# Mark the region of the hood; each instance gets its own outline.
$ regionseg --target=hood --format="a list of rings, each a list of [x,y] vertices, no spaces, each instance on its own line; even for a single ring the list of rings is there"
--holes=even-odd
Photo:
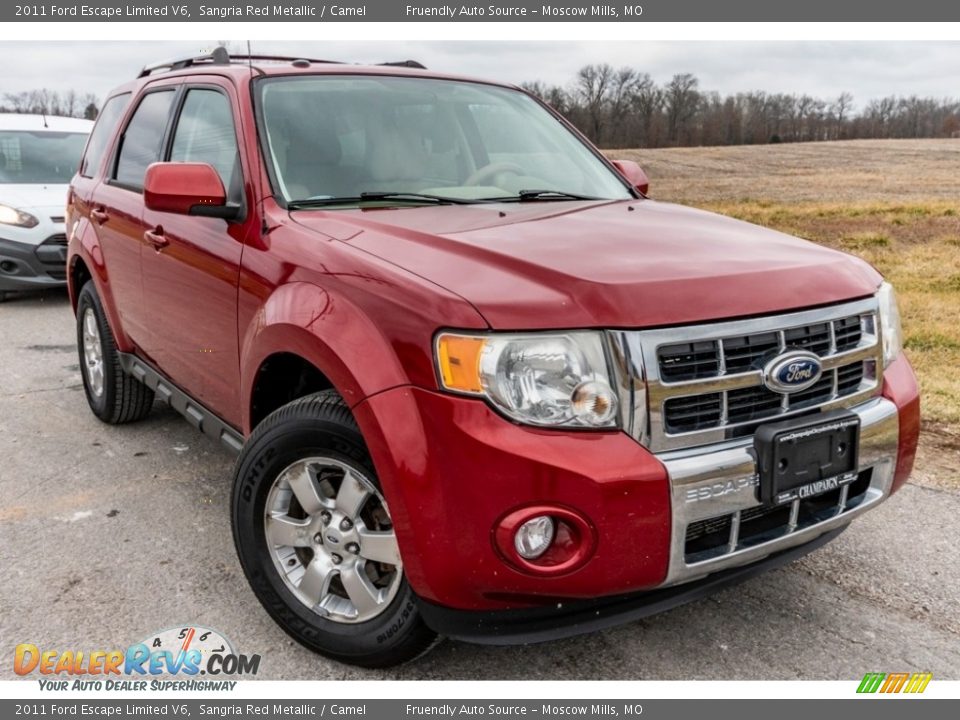
[[[691,208],[645,200],[592,203],[554,202],[337,211],[296,211],[291,216],[300,224],[374,254],[450,290],[472,303],[494,329],[606,327],[635,328],[699,322],[780,312],[869,296],[880,284],[880,276],[866,263],[849,255],[758,226]]]
[[[36,209],[53,212],[60,217],[64,214],[68,189],[68,184],[0,184],[0,203],[19,209],[26,210]]]

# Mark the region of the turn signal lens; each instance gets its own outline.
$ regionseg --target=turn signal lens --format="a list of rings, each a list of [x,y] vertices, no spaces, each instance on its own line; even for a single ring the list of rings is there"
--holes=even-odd
[[[438,364],[444,387],[448,389],[466,393],[481,394],[483,390],[480,377],[480,354],[486,342],[484,338],[446,334],[439,336],[437,343]]]
[[[600,427],[607,425],[614,419],[617,409],[617,400],[610,386],[604,381],[594,380],[582,383],[574,389],[571,399],[571,408],[574,416],[586,425]]]
[[[884,357],[884,368],[892,362],[899,356],[903,348],[901,318],[895,293],[893,287],[885,281],[881,286],[878,293],[880,322]]]

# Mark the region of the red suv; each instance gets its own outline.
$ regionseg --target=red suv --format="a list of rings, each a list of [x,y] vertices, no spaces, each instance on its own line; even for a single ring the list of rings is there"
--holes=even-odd
[[[152,67],[109,95],[69,194],[68,267],[86,395],[93,413],[108,424],[138,420],[158,396],[237,454],[232,505],[234,541],[247,578],[267,612],[295,639],[320,653],[361,666],[386,666],[424,653],[440,634],[483,643],[528,643],[599,629],[659,611],[801,556],[831,539],[898,489],[912,471],[920,406],[914,374],[902,352],[895,294],[873,268],[851,256],[738,221],[646,199],[647,179],[634,163],[608,161],[559,115],[517,87],[434,74],[411,62],[367,67],[303,59],[228,56],[222,51]]]

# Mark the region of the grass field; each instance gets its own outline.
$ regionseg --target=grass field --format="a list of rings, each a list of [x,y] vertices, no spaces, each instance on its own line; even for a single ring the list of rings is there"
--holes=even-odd
[[[960,462],[960,271],[960,144],[960,140],[858,141],[718,148],[692,148],[610,151],[610,157],[638,160],[650,176],[652,197],[704,208],[770,227],[855,254],[876,266],[897,288],[905,332],[907,352],[920,378],[925,432],[941,454],[946,453],[954,474]]]

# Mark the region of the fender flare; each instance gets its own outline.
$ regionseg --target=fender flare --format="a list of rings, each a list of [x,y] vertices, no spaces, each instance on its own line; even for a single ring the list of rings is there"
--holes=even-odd
[[[316,367],[330,382],[351,408],[370,395],[395,386],[409,384],[409,379],[390,343],[378,326],[361,309],[344,297],[310,282],[298,281],[283,285],[275,290],[251,319],[241,339],[242,428],[247,436],[251,430],[251,400],[258,371],[267,359],[279,353],[294,354]]]

